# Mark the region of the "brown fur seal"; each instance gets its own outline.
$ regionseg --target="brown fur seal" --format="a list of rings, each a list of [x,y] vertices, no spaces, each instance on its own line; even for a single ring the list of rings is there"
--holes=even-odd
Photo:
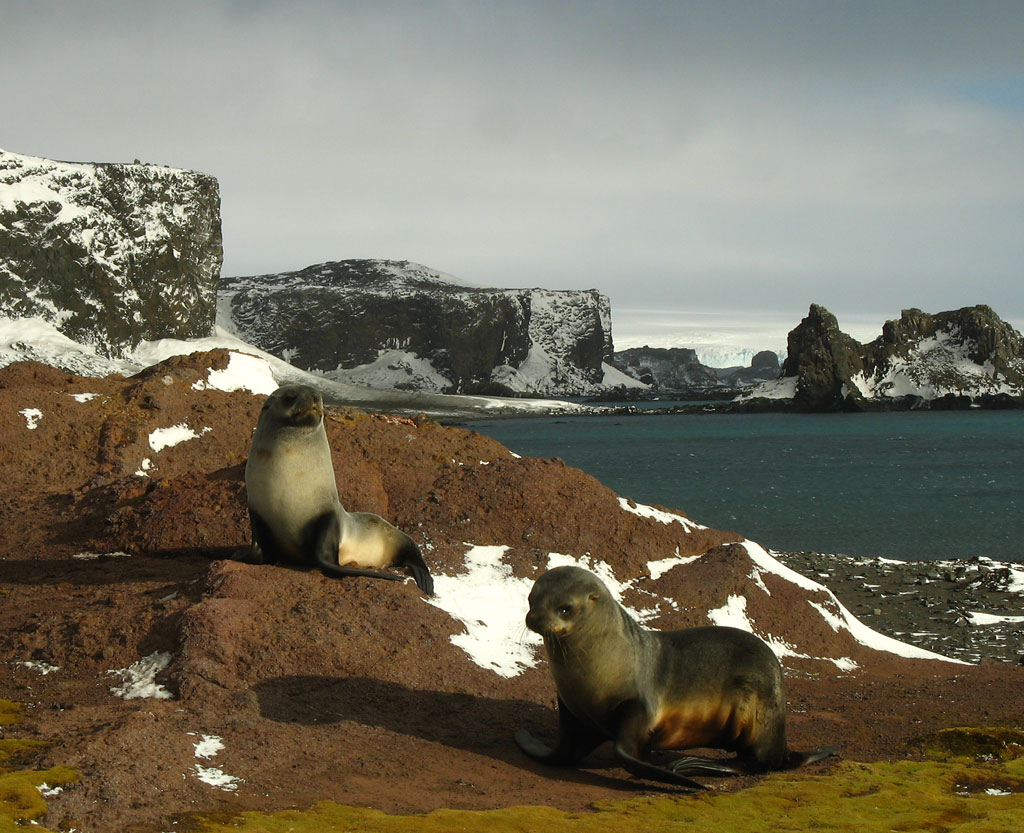
[[[433,594],[433,582],[418,546],[409,536],[375,514],[346,512],[340,503],[330,449],[323,423],[323,402],[319,391],[305,385],[282,386],[268,397],[258,421],[245,471],[253,544],[250,560],[262,563],[287,562],[317,565],[329,577],[360,575],[401,581],[401,577],[366,568],[404,567],[424,592]]]
[[[787,749],[784,684],[780,664],[772,651],[761,639],[745,631],[727,627],[704,627],[664,632],[643,629],[632,619],[594,574],[576,567],[558,567],[539,577],[530,593],[526,626],[542,635],[558,693],[559,735],[553,750],[523,729],[514,735],[518,745],[529,757],[553,765],[574,765],[605,740],[613,740],[616,757],[633,775],[702,789],[683,774],[730,775],[796,767],[837,753],[833,747],[822,747],[808,754]],[[737,752],[736,758],[722,761],[694,756],[681,757],[662,767],[649,761],[653,749],[718,748]]]

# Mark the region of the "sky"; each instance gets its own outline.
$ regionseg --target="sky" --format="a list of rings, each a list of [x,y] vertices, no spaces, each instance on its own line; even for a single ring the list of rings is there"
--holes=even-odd
[[[69,161],[143,161],[204,171],[218,177],[222,201],[225,276],[287,271],[330,260],[365,257],[412,260],[482,286],[597,289],[611,297],[614,319],[643,321],[642,311],[740,319],[747,314],[796,324],[814,302],[849,320],[884,321],[910,306],[933,312],[986,302],[1020,328],[1024,317],[1024,2],[982,0],[706,2],[463,0],[364,2],[0,0],[0,148]]]

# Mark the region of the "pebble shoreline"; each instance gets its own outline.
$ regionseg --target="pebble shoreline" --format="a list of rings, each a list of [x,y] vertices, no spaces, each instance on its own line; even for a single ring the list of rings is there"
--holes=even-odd
[[[978,558],[968,560],[905,562],[881,558],[865,558],[809,552],[773,552],[774,556],[787,566],[828,587],[857,618],[875,630],[921,648],[975,664],[992,662],[1024,664],[1024,566]]]

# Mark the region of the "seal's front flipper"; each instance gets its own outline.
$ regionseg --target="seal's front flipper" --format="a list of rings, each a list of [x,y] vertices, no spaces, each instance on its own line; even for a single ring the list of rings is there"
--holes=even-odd
[[[526,730],[518,730],[514,737],[521,750],[532,758],[550,765],[563,766],[574,765],[608,738],[581,721],[572,713],[558,697],[559,733],[556,745],[553,749],[535,738]]]
[[[279,548],[270,526],[256,511],[249,507],[248,511],[250,520],[252,544],[248,552],[240,555],[236,560],[252,564],[273,564],[280,560]]]
[[[675,772],[642,759],[649,754],[649,748],[640,747],[640,739],[650,738],[651,721],[646,708],[640,701],[632,700],[620,705],[615,716],[618,723],[618,731],[614,746],[614,752],[616,757],[626,770],[635,776],[699,790],[705,790],[704,785]]]

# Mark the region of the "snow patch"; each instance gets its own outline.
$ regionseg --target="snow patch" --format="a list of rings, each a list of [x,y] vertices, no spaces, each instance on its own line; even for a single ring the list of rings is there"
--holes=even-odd
[[[68,394],[79,403],[84,403],[101,396],[101,394],[95,393],[81,393],[77,394]]]
[[[207,382],[209,387],[226,392],[246,390],[258,395],[269,395],[279,387],[268,362],[262,358],[238,352],[230,352],[228,367],[222,370],[210,370]]]
[[[679,523],[687,533],[699,529],[704,529],[708,528],[683,516],[638,503],[631,503],[627,498],[618,497],[619,504],[622,509],[635,515],[645,518],[652,519],[664,524]]]
[[[175,446],[183,442],[197,438],[213,429],[206,427],[198,434],[183,422],[170,427],[156,429],[149,434],[149,445],[154,452],[158,452],[166,448]]]
[[[42,419],[43,415],[42,411],[36,408],[26,408],[18,412],[26,419],[26,426],[28,430],[33,430],[37,429],[40,420]]]
[[[209,785],[216,787],[225,791],[237,791],[239,783],[244,782],[241,778],[227,774],[218,768],[212,767],[205,767],[195,763],[194,767],[197,779]]]
[[[773,635],[756,631],[747,614],[747,598],[740,595],[730,595],[722,607],[708,611],[707,617],[714,625],[737,628],[756,635],[766,643],[780,660],[787,657],[832,662],[839,670],[848,672],[859,668],[858,663],[849,657],[814,657],[798,651],[795,646]]]
[[[13,663],[33,670],[44,676],[59,670],[59,666],[51,665],[41,661],[21,661]]]
[[[979,612],[968,612],[967,617],[971,624],[977,626],[983,626],[1007,623],[1019,623],[1024,622],[1024,616],[1008,615],[998,615]]]
[[[764,382],[737,396],[736,401],[742,401],[758,398],[778,400],[791,399],[795,397],[797,389],[798,377],[794,376],[789,376]]]
[[[700,559],[703,555],[683,556],[679,556],[677,547],[675,556],[647,562],[647,570],[652,580],[657,580],[676,566],[683,566]]]
[[[168,667],[173,656],[166,652],[155,652],[122,669],[108,670],[107,674],[120,676],[123,681],[122,685],[109,688],[113,694],[126,699],[150,698],[161,699],[173,699],[172,693],[164,687],[156,683],[155,676]]]
[[[896,654],[903,657],[939,660],[963,664],[967,663],[907,644],[877,632],[865,625],[846,609],[831,590],[784,565],[768,553],[764,548],[752,541],[744,541],[739,544],[744,547],[751,559],[763,573],[773,574],[805,590],[823,594],[827,597],[827,605],[811,601],[808,602],[837,633],[841,629],[846,629],[857,642],[872,649]]]
[[[451,636],[451,642],[465,652],[474,663],[505,678],[515,677],[538,663],[533,649],[542,644],[542,638],[525,628],[525,618],[528,611],[528,594],[533,581],[513,576],[511,567],[502,560],[509,547],[503,545],[477,546],[466,544],[469,548],[465,556],[466,572],[455,576],[435,575],[435,595],[426,602],[443,610],[464,624],[465,632]]]

